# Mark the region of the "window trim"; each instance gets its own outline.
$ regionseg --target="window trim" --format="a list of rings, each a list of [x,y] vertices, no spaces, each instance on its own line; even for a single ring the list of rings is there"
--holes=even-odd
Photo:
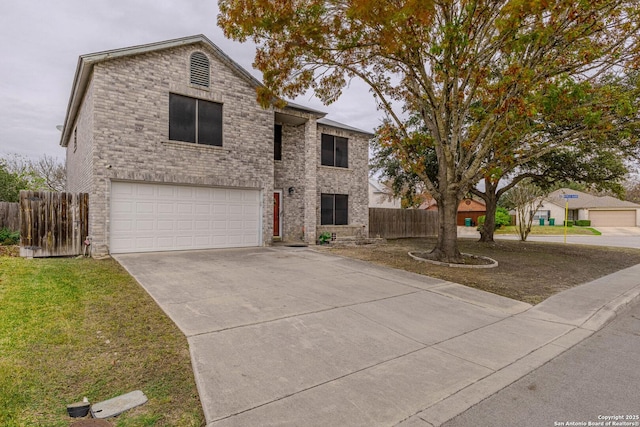
[[[221,103],[205,99],[198,98],[178,93],[170,92],[169,95],[169,115],[168,119],[169,130],[168,137],[169,141],[182,142],[201,146],[218,147],[222,147],[224,144],[224,105]],[[194,141],[189,140],[179,139],[172,138],[171,132],[172,116],[172,98],[173,96],[195,101],[194,118]],[[220,132],[215,134],[217,140],[216,143],[211,144],[199,142],[200,136],[200,128],[199,124],[200,118],[200,103],[205,103],[217,106],[219,107],[219,122]]]
[[[348,138],[325,133],[321,133],[320,162],[322,166],[334,167],[344,169],[349,169],[349,159]],[[328,160],[325,154],[327,151],[324,146],[326,142],[329,142],[327,138],[331,138],[331,144],[332,158]],[[338,148],[338,142],[344,150],[344,154],[339,157],[338,153],[341,151]]]
[[[334,226],[349,225],[349,198],[348,194],[321,193],[320,208],[320,225],[332,225]],[[340,221],[339,223],[336,223],[337,213],[337,203],[338,197],[344,204],[344,222]],[[325,216],[327,212],[327,208],[323,207],[323,201],[330,197],[332,198],[331,207],[331,222],[325,221]]]

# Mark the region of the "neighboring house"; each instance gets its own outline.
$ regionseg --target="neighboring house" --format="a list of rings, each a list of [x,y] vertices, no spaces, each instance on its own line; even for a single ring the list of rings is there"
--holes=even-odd
[[[382,208],[401,209],[401,198],[394,196],[392,189],[376,180],[373,178],[369,178],[369,183],[368,187],[369,191],[369,208]]]
[[[457,215],[457,225],[466,225],[466,220],[469,219],[471,220],[471,225],[476,226],[478,225],[478,217],[486,215],[486,206],[484,201],[471,198],[466,198],[459,203]]]
[[[60,143],[66,149],[67,191],[90,193],[89,230],[94,254],[259,246],[271,244],[275,240],[314,243],[319,233],[329,231],[342,235],[368,235],[368,144],[371,134],[324,118],[325,113],[290,103],[284,108],[261,108],[256,101],[256,90],[261,84],[203,35],[85,55],[79,58]]]
[[[567,188],[563,188],[550,193],[545,199],[543,203],[534,216],[534,224],[538,223],[539,219],[543,218],[548,225],[548,218],[554,218],[557,224],[563,224],[565,219],[565,208],[568,200],[568,220],[591,220],[591,226],[598,227],[635,227],[640,225],[640,205],[620,200],[610,196],[596,196]],[[566,195],[578,197],[565,198]]]
[[[486,206],[484,201],[471,198],[466,198],[459,202],[457,213],[457,225],[462,226],[467,225],[467,219],[470,219],[470,225],[474,226],[478,225],[478,217],[486,215]],[[433,198],[427,198],[421,207],[423,209],[431,211],[437,211],[438,208],[437,204]]]

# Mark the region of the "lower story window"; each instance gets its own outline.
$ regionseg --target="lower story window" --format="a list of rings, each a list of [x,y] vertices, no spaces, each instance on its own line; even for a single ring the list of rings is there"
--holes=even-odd
[[[336,194],[323,194],[321,196],[321,225],[348,225],[348,195]]]

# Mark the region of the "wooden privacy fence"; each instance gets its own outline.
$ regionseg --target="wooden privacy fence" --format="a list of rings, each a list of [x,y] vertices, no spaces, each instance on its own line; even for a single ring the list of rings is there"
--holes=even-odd
[[[0,202],[0,228],[7,228],[13,231],[18,231],[20,226],[19,219],[19,203]]]
[[[38,191],[20,191],[20,250],[21,256],[45,257],[52,256],[69,256],[83,254],[84,242],[88,234],[88,193],[75,194]]]
[[[370,237],[396,238],[415,237],[425,237],[437,235],[438,229],[438,213],[434,211],[430,211],[415,209],[397,209],[375,208],[369,208],[369,233]]]

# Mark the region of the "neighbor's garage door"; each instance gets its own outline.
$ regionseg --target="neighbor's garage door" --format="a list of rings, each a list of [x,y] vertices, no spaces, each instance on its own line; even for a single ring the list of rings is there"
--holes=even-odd
[[[111,195],[110,252],[115,253],[161,251],[258,246],[260,242],[260,191],[254,190],[121,182],[113,182]]]
[[[613,210],[609,211],[605,210],[600,211],[596,210],[589,210],[589,218],[591,221],[591,225],[595,227],[636,227],[636,210]]]

